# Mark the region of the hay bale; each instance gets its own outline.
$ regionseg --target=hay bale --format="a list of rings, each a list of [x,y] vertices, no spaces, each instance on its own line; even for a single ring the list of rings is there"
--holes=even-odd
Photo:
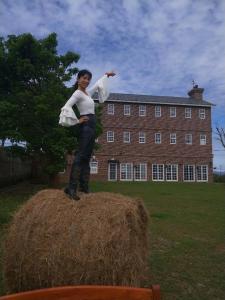
[[[115,193],[102,192],[83,195],[80,201],[74,201],[67,198],[61,190],[47,189],[39,192],[17,211],[8,229],[4,249],[4,256],[3,271],[6,293],[11,293],[55,286],[88,284],[105,285],[121,285],[141,287],[147,282],[149,245],[148,240],[148,214],[141,200],[128,197]]]

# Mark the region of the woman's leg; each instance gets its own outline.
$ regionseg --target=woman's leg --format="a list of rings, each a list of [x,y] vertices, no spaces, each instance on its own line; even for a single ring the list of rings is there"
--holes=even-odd
[[[92,137],[90,139],[88,144],[86,148],[86,155],[85,159],[81,162],[80,181],[80,190],[83,192],[87,193],[89,192],[89,188],[90,170],[90,161],[92,153],[94,148],[95,140],[95,133],[93,129],[92,130],[90,133]]]
[[[82,163],[80,175],[80,190],[85,193],[89,193],[89,188],[90,170],[90,162],[92,153],[94,148],[95,142],[95,137],[93,137],[90,141],[89,145],[88,146],[87,154],[88,159],[84,160]]]
[[[76,194],[78,184],[82,170],[84,162],[85,162],[89,159],[90,161],[89,155],[90,157],[90,145],[93,138],[93,129],[88,126],[84,124],[81,128],[79,143],[78,150],[75,156],[71,169],[69,182],[69,186],[68,188],[71,194]]]

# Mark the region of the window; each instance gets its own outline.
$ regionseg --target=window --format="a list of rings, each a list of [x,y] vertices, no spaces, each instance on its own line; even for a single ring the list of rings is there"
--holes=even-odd
[[[187,107],[186,107],[185,110],[185,118],[191,118],[191,111],[192,113],[191,108]]]
[[[185,143],[188,144],[192,144],[192,134],[185,134]]]
[[[155,106],[155,117],[161,117],[161,106]]]
[[[152,167],[152,180],[155,181],[163,181],[164,179],[164,165],[162,164],[153,164]]]
[[[139,116],[146,116],[146,105],[139,105]]]
[[[145,143],[145,133],[143,132],[139,132],[139,143]]]
[[[90,174],[97,174],[98,172],[98,162],[93,160],[94,161],[90,161]]]
[[[167,181],[178,181],[178,165],[176,164],[172,164],[170,165],[166,165],[165,168],[165,176]]]
[[[98,138],[97,139],[96,137],[95,142],[98,143]]]
[[[130,132],[123,132],[123,142],[126,143],[130,143]]]
[[[117,179],[117,163],[113,162],[110,162],[108,166],[108,180],[111,181],[116,181]]]
[[[147,164],[145,163],[141,163],[139,164],[134,166],[134,180],[139,181],[146,181],[147,179]]]
[[[107,109],[108,107],[107,112],[109,115],[114,115],[114,104],[109,103]]]
[[[198,165],[200,166],[196,166],[196,169],[197,181],[208,181],[208,166],[206,165]]]
[[[201,119],[205,119],[205,110],[206,109],[202,108],[200,109],[199,110],[199,118]]]
[[[133,164],[131,163],[121,163],[120,166],[120,180],[122,181],[126,181],[133,180]]]
[[[170,107],[170,117],[176,117],[176,107]]]
[[[176,133],[171,133],[170,136],[170,144],[176,144]]]
[[[124,105],[124,115],[130,115],[131,113],[131,109],[130,105]]]
[[[107,131],[107,142],[114,142],[114,132],[112,131]]]
[[[195,169],[194,165],[184,165],[183,170],[183,180],[186,181],[195,181],[195,174],[194,169]]]
[[[206,145],[206,135],[204,134],[200,134],[200,145]]]
[[[161,144],[161,133],[155,133],[155,143],[157,144]]]

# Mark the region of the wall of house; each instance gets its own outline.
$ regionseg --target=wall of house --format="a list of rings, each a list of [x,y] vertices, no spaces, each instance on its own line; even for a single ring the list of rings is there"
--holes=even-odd
[[[173,105],[161,105],[161,117],[155,117],[155,104],[146,104],[146,116],[139,116],[139,103],[120,103],[107,101],[103,106],[102,122],[104,130],[102,135],[98,138],[98,142],[102,147],[93,154],[98,164],[98,174],[91,174],[91,180],[108,180],[108,161],[112,159],[118,160],[117,164],[118,180],[120,180],[120,163],[134,163],[132,164],[147,163],[147,180],[152,180],[152,164],[162,164],[165,166],[169,164],[176,164],[178,168],[178,181],[183,181],[183,166],[186,165],[206,165],[208,169],[208,181],[213,182],[212,173],[213,169],[212,160],[212,145],[211,122],[211,111],[210,107],[205,107],[205,119],[199,119],[199,107],[191,106],[176,105],[176,117],[170,117],[170,107]],[[129,131],[131,136],[130,143],[123,143],[123,131]],[[124,114],[124,104],[131,104],[131,116],[125,116]],[[67,181],[71,165],[71,157],[67,169],[60,177]],[[108,103],[114,103],[114,115],[107,114],[107,109]],[[185,107],[191,107],[192,111],[192,115],[191,119],[185,118]],[[107,131],[114,131],[114,142],[107,142]],[[185,134],[192,134],[192,145],[185,144]],[[145,143],[139,143],[139,132],[145,132],[146,139]],[[161,133],[161,144],[155,144],[155,133]],[[170,144],[170,133],[176,133],[176,144]],[[200,134],[206,134],[206,145],[200,145]]]

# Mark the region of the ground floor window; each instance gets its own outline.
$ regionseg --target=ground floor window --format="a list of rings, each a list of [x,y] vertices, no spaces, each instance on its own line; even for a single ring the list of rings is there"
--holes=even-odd
[[[152,180],[155,181],[163,181],[164,179],[164,165],[162,164],[153,164],[152,167]]]
[[[111,181],[116,181],[117,179],[117,163],[111,162],[110,164],[109,162],[108,169],[108,180]]]
[[[141,163],[139,164],[134,166],[134,180],[139,181],[143,181],[147,180],[147,164],[145,163]]]
[[[121,163],[120,166],[120,180],[133,180],[133,164],[131,163]]]
[[[193,165],[184,165],[183,170],[183,180],[186,181],[195,181],[195,166]]]
[[[196,178],[197,176],[196,180],[199,181],[208,181],[208,166],[206,165],[199,165],[197,166],[196,167]]]
[[[165,165],[165,180],[170,181],[178,181],[178,165],[176,164],[171,164],[169,165]]]
[[[90,174],[97,174],[98,172],[98,162],[96,161],[90,161]]]

